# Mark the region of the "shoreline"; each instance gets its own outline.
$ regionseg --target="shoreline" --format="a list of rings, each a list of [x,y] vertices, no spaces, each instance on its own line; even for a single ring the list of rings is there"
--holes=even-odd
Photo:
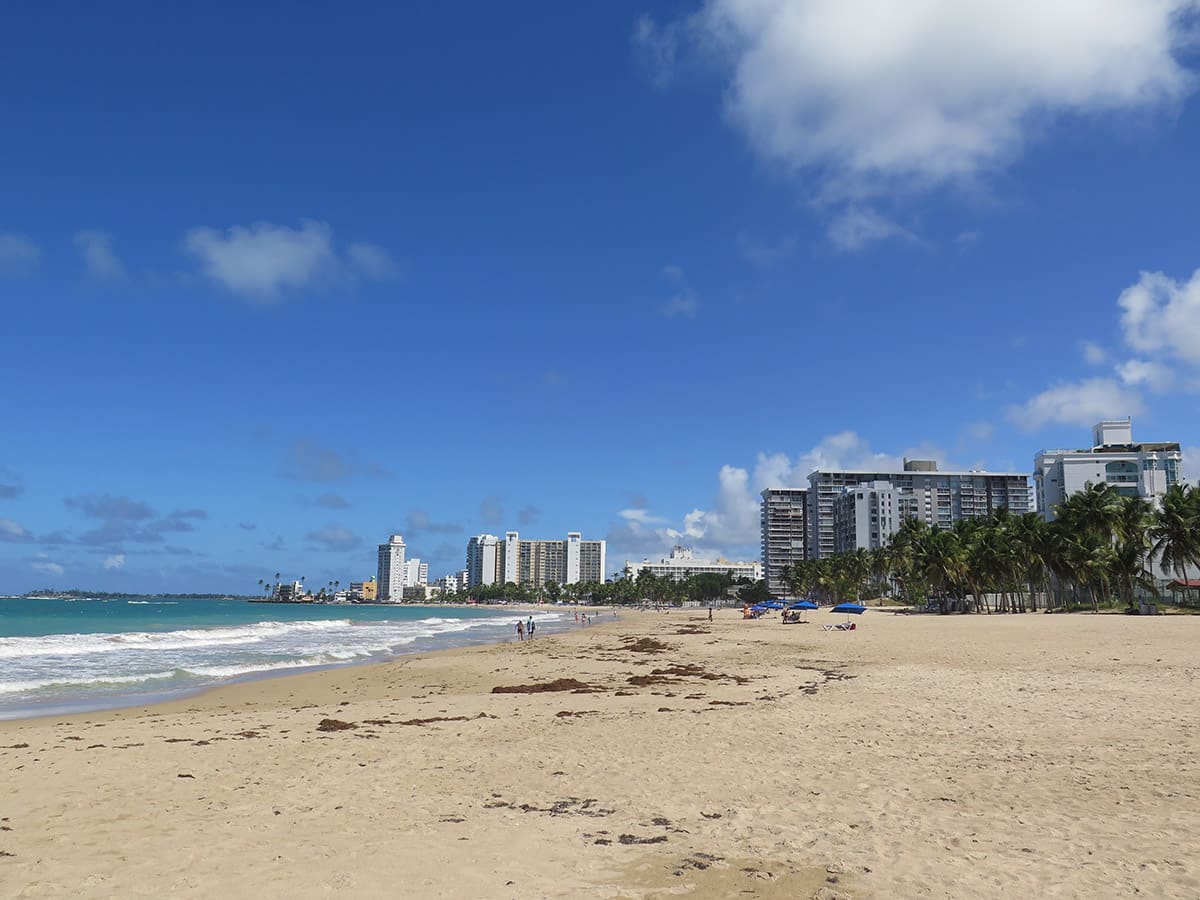
[[[110,711],[152,707],[159,704],[184,701],[224,687],[242,683],[286,678],[318,672],[383,665],[415,655],[445,652],[460,648],[507,643],[513,640],[510,634],[496,634],[494,639],[472,638],[470,632],[452,632],[444,635],[446,647],[421,647],[410,650],[401,648],[385,655],[364,656],[343,661],[260,669],[223,677],[215,682],[155,690],[150,689],[99,695],[67,694],[60,698],[50,698],[28,706],[0,706],[0,724],[85,714],[94,715]],[[533,613],[547,614],[551,610],[568,609],[563,607],[530,604],[508,606],[496,610],[497,618],[507,614],[514,618]],[[454,608],[470,611],[477,609],[476,605],[415,604],[369,604],[375,606]],[[569,630],[573,623],[565,615],[561,621],[542,625],[546,637]],[[610,608],[576,606],[569,609],[597,614]],[[314,605],[286,603],[290,606],[307,606]]]
[[[7,784],[0,876],[15,896],[292,896],[718,898],[731,896],[820,898],[1078,896],[1195,897],[1200,891],[1200,863],[1180,851],[1200,825],[1193,744],[1200,722],[1194,703],[1194,648],[1200,639],[1197,617],[909,617],[865,613],[854,633],[741,620],[739,611],[670,613],[645,612],[525,642],[456,647],[375,664],[221,686],[185,700],[110,712],[0,723],[0,762]]]

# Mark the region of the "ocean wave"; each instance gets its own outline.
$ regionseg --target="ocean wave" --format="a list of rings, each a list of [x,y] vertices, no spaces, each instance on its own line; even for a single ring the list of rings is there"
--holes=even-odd
[[[44,679],[38,679],[6,682],[0,683],[0,694],[32,692],[49,688],[60,688],[98,686],[106,684],[121,685],[131,685],[145,682],[166,680],[179,677],[181,670],[168,671],[126,676],[106,675],[91,677],[48,677]]]
[[[85,634],[57,634],[35,637],[20,637],[0,638],[0,659],[13,659],[52,655],[67,655],[72,656],[138,649],[153,650],[178,650],[191,648],[245,645],[297,634],[329,631],[350,627],[350,619],[290,622],[265,622],[233,627],[228,626],[160,632],[93,633]]]
[[[314,667],[347,662],[354,658],[370,654],[335,654],[329,653],[314,657],[274,662],[250,662],[239,664],[204,666],[189,666],[182,669],[189,674],[213,678],[227,678],[262,672]]]

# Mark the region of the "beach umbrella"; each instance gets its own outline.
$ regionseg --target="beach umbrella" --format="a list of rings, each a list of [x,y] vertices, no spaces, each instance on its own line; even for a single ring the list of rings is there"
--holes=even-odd
[[[831,608],[830,612],[841,612],[849,614],[861,614],[866,611],[866,607],[856,603],[843,603]]]
[[[767,608],[764,604],[756,604],[749,608],[753,611],[761,611]]]
[[[818,604],[806,599],[794,603],[787,607],[788,610],[815,610],[819,608]]]

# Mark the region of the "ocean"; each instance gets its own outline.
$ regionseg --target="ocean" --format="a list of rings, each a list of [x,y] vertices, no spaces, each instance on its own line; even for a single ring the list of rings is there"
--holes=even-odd
[[[403,654],[512,639],[516,621],[531,614],[506,609],[387,606],[263,604],[237,600],[175,600],[144,597],[96,599],[0,599],[0,720],[131,706],[188,694],[229,681],[316,668],[385,660]],[[551,632],[564,628],[571,614],[553,608],[532,614],[539,629]]]

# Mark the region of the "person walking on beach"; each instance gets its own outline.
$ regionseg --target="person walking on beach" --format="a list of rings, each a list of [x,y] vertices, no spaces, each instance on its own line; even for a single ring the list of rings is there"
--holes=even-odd
[[[516,624],[516,632],[518,640],[520,641],[524,640],[524,624],[522,621],[518,620]]]
[[[528,621],[527,630],[528,639],[532,639],[536,626],[536,624],[531,616]]]
[[[708,621],[711,622],[713,621],[713,610],[711,606],[710,606],[708,610]]]

